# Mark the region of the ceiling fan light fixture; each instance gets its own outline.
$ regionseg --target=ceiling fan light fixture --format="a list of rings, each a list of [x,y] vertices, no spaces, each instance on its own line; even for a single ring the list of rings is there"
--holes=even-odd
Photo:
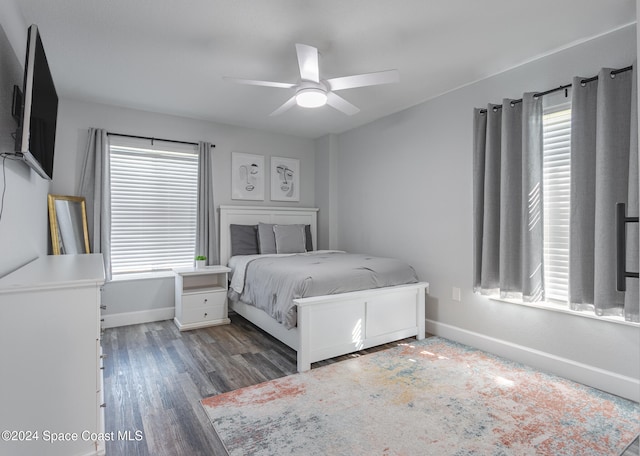
[[[315,108],[327,105],[347,115],[354,115],[361,111],[357,107],[335,93],[340,90],[398,82],[399,74],[397,70],[388,70],[371,73],[366,73],[327,79],[321,79],[319,72],[319,56],[318,49],[313,46],[297,43],[296,48],[300,77],[297,83],[290,83],[225,77],[225,79],[243,84],[295,90],[295,94],[269,115],[276,116],[281,114],[296,105],[305,108]]]
[[[298,91],[296,95],[296,102],[298,106],[308,108],[315,108],[323,106],[327,103],[327,96],[326,92],[318,88],[305,88]]]

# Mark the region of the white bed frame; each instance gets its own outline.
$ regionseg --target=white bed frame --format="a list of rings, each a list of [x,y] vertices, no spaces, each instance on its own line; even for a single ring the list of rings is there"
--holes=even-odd
[[[297,368],[299,372],[310,370],[312,363],[412,336],[420,340],[425,337],[425,294],[428,290],[428,282],[411,284],[293,300],[297,306],[297,328],[287,329],[260,309],[238,301],[231,301],[230,306],[234,311],[297,351]],[[231,253],[230,224],[252,225],[259,223],[310,224],[314,244],[317,238],[317,208],[234,206],[220,205],[220,264],[226,265]]]

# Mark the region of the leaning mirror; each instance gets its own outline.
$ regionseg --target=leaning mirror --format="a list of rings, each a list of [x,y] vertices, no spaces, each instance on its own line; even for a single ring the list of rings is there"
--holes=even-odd
[[[55,195],[48,194],[48,206],[53,255],[68,254],[79,254],[90,253],[89,245],[85,197]]]

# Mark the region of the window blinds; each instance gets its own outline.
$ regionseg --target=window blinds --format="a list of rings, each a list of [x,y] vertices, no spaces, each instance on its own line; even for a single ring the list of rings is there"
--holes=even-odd
[[[571,110],[565,107],[557,108],[546,113],[543,118],[543,146],[544,150],[543,169],[544,242],[545,293],[547,301],[568,303],[569,257],[570,174]]]
[[[110,148],[111,192],[111,209],[112,219],[111,234],[112,266],[113,274],[146,272],[193,265],[195,246],[198,172],[198,155],[195,146],[156,141],[152,146],[151,141],[119,138],[111,138]]]

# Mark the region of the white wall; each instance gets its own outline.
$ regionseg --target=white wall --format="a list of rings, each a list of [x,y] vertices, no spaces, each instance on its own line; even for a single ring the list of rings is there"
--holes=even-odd
[[[41,178],[23,163],[6,159],[4,173],[0,171],[0,197],[6,184],[2,215],[0,221],[0,277],[18,268],[31,260],[47,253],[47,245],[48,234],[47,201],[46,197],[50,184]],[[0,6],[0,152],[11,152],[15,150],[12,135],[18,127],[11,115],[11,104],[13,85],[22,86],[23,68],[26,49],[27,27],[13,0],[2,0]]]
[[[187,141],[208,141],[216,145],[214,152],[214,192],[215,204],[283,205],[305,207],[313,207],[315,199],[314,144],[311,140],[224,125],[210,122],[69,99],[60,99],[52,193],[75,195],[82,167],[88,127],[99,127],[115,133],[129,134]],[[267,172],[265,187],[265,201],[239,202],[231,199],[231,151],[259,154],[266,156],[265,165],[269,164],[268,156],[299,158],[301,168],[301,183],[300,202],[294,203],[271,202],[269,198],[270,180]],[[173,277],[135,281],[113,282],[106,285],[102,301],[108,307],[104,313],[107,325],[138,322],[173,317]]]
[[[570,82],[574,75],[589,76],[596,75],[600,67],[624,67],[633,62],[637,55],[635,25],[623,29],[451,92],[410,109],[340,135],[337,141],[337,188],[340,196],[337,211],[338,247],[345,250],[400,257],[414,265],[420,277],[431,284],[427,308],[428,327],[431,331],[533,363],[602,388],[612,388],[607,383],[621,383],[621,388],[640,398],[638,383],[640,376],[640,332],[638,328],[489,300],[472,293],[472,110],[507,97],[520,98],[525,91],[541,91]],[[452,287],[461,287],[462,302],[452,301]]]

